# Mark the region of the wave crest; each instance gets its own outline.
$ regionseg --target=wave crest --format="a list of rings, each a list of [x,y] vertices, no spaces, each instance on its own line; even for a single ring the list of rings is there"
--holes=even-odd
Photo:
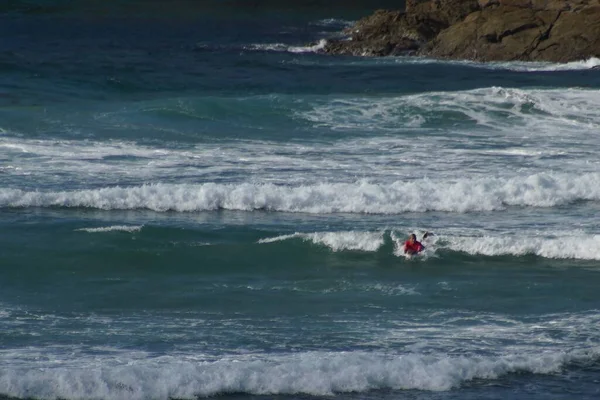
[[[189,399],[235,392],[262,395],[285,394],[331,395],[336,393],[361,392],[377,389],[413,389],[431,391],[447,391],[473,379],[495,379],[504,375],[521,371],[540,374],[552,373],[571,362],[592,360],[598,357],[598,348],[571,352],[551,351],[533,354],[480,357],[462,357],[410,354],[400,355],[360,352],[309,352],[276,356],[241,356],[235,359],[230,357],[214,362],[182,361],[170,356],[140,360],[132,365],[121,365],[84,368],[53,367],[43,368],[5,368],[0,372],[1,392],[6,395],[20,397],[79,399],[103,398],[109,400],[115,399],[174,398]]]
[[[271,184],[218,184],[214,183],[198,184],[156,184],[133,187],[121,187],[55,192],[25,191],[17,189],[0,189],[0,208],[33,207],[83,207],[107,210],[146,209],[157,211],[177,211],[182,212],[226,209],[247,211],[258,210],[315,213],[357,213],[394,214],[408,212],[442,211],[463,213],[467,212],[500,210],[508,206],[554,207],[578,201],[600,201],[600,173],[578,174],[535,174],[527,177],[462,179],[451,181],[436,181],[425,179],[406,182],[398,181],[388,184],[371,183],[367,182],[319,184],[303,186],[282,186]]]
[[[384,232],[368,232],[348,231],[346,232],[326,232],[304,233],[298,233],[270,238],[262,239],[257,242],[262,244],[282,241],[294,238],[299,238],[317,244],[327,246],[333,251],[352,250],[357,250],[371,252],[377,251],[384,244]]]
[[[568,236],[542,236],[524,233],[519,235],[485,236],[447,235],[442,232],[438,232],[424,241],[426,248],[424,253],[425,259],[435,255],[442,251],[460,252],[475,256],[514,256],[518,257],[532,255],[546,258],[559,259],[600,260],[600,235],[596,234],[574,233]],[[297,233],[262,239],[257,242],[263,244],[279,242],[296,239],[327,247],[336,252],[349,250],[369,252],[379,251],[385,243],[385,238],[389,236],[394,246],[393,254],[397,256],[403,256],[403,244],[406,237],[393,229],[392,231],[369,232],[348,231],[332,232]]]
[[[455,251],[464,252],[473,255],[496,256],[509,255],[514,256],[535,255],[546,258],[561,259],[569,259],[600,260],[600,235],[590,235],[588,236],[581,236],[550,238],[505,236],[501,237],[492,237],[488,236],[473,238],[466,237],[460,238],[449,238],[447,246],[450,250]]]

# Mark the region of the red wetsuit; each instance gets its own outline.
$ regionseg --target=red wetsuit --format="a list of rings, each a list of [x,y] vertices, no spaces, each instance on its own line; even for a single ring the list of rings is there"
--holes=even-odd
[[[415,240],[412,244],[410,241],[411,240],[407,240],[404,245],[404,252],[410,254],[416,254],[424,250],[424,246],[419,242]]]

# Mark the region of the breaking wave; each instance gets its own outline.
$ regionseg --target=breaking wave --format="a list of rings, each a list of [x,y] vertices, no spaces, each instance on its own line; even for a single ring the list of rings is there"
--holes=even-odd
[[[438,231],[435,235],[429,237],[424,243],[426,247],[424,254],[426,258],[447,251],[464,253],[475,256],[485,256],[489,257],[502,256],[519,256],[533,255],[545,258],[558,259],[600,260],[600,234],[588,234],[581,232],[558,236],[547,235],[543,236],[524,233],[520,235],[478,236],[447,234]],[[313,244],[327,247],[335,252],[348,250],[353,251],[375,252],[381,250],[388,236],[394,245],[393,253],[397,256],[403,256],[402,248],[406,233],[393,230],[391,231],[369,232],[349,231],[331,232],[297,233],[292,234],[260,239],[258,244],[266,244],[298,239]],[[422,233],[418,233],[418,238],[422,237]]]
[[[297,116],[318,125],[338,129],[369,131],[384,131],[397,132],[399,126],[405,128],[416,128],[426,126],[435,126],[436,123],[447,124],[449,119],[457,123],[466,124],[476,123],[479,127],[485,127],[511,135],[516,133],[522,138],[522,133],[542,135],[547,142],[549,133],[560,138],[566,135],[581,135],[581,130],[596,129],[600,126],[600,117],[590,109],[590,105],[597,103],[600,96],[597,90],[575,89],[558,90],[554,89],[526,89],[495,87],[489,87],[464,91],[430,92],[396,97],[374,98],[369,97],[339,98],[314,106],[312,110],[299,112]]]
[[[327,232],[305,233],[297,233],[259,240],[260,244],[271,243],[296,238],[300,238],[307,241],[329,247],[332,251],[353,250],[357,250],[371,252],[376,251],[384,244],[384,232],[364,232],[350,231],[348,232]]]
[[[515,256],[534,255],[546,258],[563,259],[600,260],[600,235],[596,235],[565,237],[564,236],[551,238],[535,237],[510,236],[506,235],[501,237],[486,236],[482,237],[457,237],[448,238],[445,246],[452,251],[464,252],[473,255],[496,256],[508,255]]]
[[[302,186],[283,186],[271,184],[219,184],[215,183],[195,184],[155,184],[130,187],[114,187],[69,191],[28,191],[17,189],[0,189],[0,208],[47,207],[76,207],[111,210],[147,209],[157,211],[175,211],[184,212],[217,210],[221,209],[249,211],[256,210],[314,213],[357,213],[394,214],[408,212],[442,211],[463,213],[468,212],[502,210],[508,206],[531,207],[553,207],[580,201],[600,201],[600,173],[574,174],[542,174],[511,178],[495,178],[459,179],[447,181],[437,181],[426,179],[405,182],[397,181],[390,184],[371,183],[363,181],[352,183],[326,183]]]
[[[555,373],[569,363],[594,361],[600,353],[596,348],[587,350],[563,351],[549,351],[541,353],[497,356],[454,356],[411,354],[400,355],[372,352],[306,352],[283,355],[261,355],[229,357],[214,361],[183,360],[170,356],[140,359],[128,366],[118,359],[92,363],[85,368],[74,367],[58,360],[52,365],[38,365],[34,368],[20,366],[3,368],[0,372],[0,393],[21,398],[106,399],[160,399],[177,398],[186,399],[230,393],[244,393],[262,395],[287,394],[330,395],[337,393],[358,392],[380,389],[414,389],[428,391],[448,391],[474,379],[495,379],[511,373],[524,372],[539,374]]]

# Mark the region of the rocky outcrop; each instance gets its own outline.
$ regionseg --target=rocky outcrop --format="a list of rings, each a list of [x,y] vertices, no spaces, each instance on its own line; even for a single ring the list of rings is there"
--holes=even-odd
[[[462,21],[451,26],[422,48],[421,53],[436,57],[468,59],[483,61],[512,60],[538,60],[564,62],[583,59],[600,55],[600,5],[592,6],[586,1],[559,1],[491,0],[479,2],[483,6],[480,10],[469,15]]]
[[[348,39],[329,42],[325,48],[326,52],[337,54],[366,55],[396,55],[406,53],[414,53],[434,38],[444,29],[461,20],[467,15],[479,8],[478,0],[444,0],[428,1],[408,0],[406,4],[407,12],[379,10],[372,15],[359,20],[355,25],[347,30]]]
[[[564,62],[600,56],[600,0],[407,0],[405,11],[380,11],[359,21],[347,31],[349,40],[329,42],[325,48],[328,53],[379,56],[405,54],[414,54],[435,57],[484,61],[511,60],[538,60]]]
[[[371,56],[397,55],[409,51],[415,51],[421,48],[421,38],[420,33],[411,31],[405,20],[406,14],[399,11],[391,11],[379,10],[372,15],[360,20],[352,27],[345,32],[351,36],[351,40],[335,41],[326,43],[325,51],[332,53]]]

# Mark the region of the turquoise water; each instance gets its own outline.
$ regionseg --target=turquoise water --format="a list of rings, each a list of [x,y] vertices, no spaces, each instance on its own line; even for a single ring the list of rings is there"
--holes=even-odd
[[[600,393],[600,295],[600,178],[599,59],[566,64],[453,62],[410,58],[373,59],[319,55],[320,40],[335,36],[374,4],[281,6],[266,2],[254,8],[243,2],[170,3],[104,2],[10,2],[0,8],[0,258],[0,397],[48,399],[154,399],[212,397],[240,399],[596,399]],[[400,247],[409,233],[433,232],[421,257],[405,259]]]

